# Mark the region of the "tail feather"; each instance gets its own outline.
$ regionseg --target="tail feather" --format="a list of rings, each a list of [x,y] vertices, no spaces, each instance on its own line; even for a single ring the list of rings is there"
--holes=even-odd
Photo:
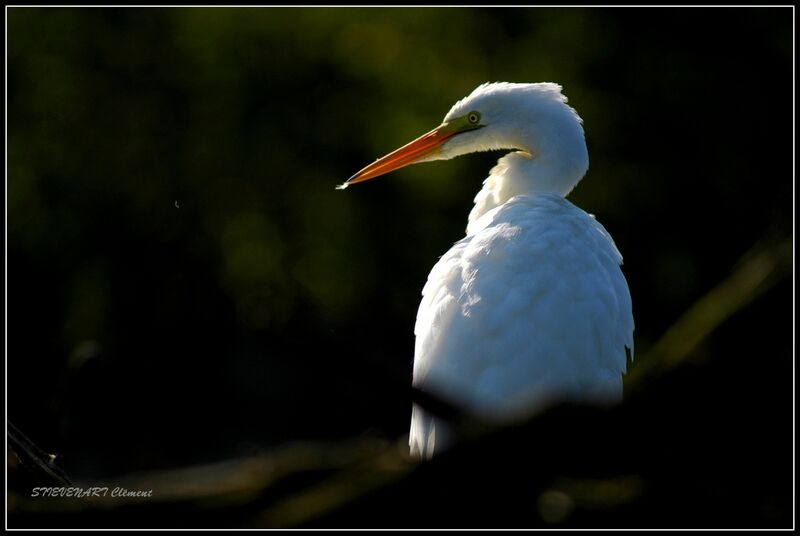
[[[411,455],[419,458],[428,459],[448,448],[452,440],[452,434],[449,425],[443,420],[430,414],[415,403],[412,408],[411,429],[410,427],[409,442]]]

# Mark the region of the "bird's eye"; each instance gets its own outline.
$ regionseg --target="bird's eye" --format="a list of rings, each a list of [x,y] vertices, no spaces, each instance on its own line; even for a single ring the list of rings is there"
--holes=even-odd
[[[477,124],[480,120],[480,113],[478,112],[470,112],[468,115],[468,122],[473,125]]]

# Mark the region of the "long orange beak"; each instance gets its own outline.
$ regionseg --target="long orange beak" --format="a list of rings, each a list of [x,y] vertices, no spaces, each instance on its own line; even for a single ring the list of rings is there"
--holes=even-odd
[[[427,156],[437,151],[442,144],[460,131],[445,123],[365,167],[337,188],[343,189],[350,185],[368,180],[414,163]]]

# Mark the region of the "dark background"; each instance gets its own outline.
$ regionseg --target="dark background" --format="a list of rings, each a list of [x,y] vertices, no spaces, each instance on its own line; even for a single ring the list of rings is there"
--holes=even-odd
[[[9,419],[43,449],[55,453],[71,478],[90,482],[262,453],[302,440],[335,444],[362,437],[402,442],[408,431],[414,319],[425,277],[439,256],[463,235],[471,202],[499,153],[469,155],[452,161],[414,166],[344,192],[333,189],[362,166],[437,125],[452,104],[484,81],[557,81],[584,120],[591,169],[569,199],[604,223],[623,254],[634,306],[637,369],[660,336],[696,301],[727,276],[753,244],[793,239],[793,9],[480,9],[476,8],[136,9],[9,8],[7,62],[7,398]],[[617,439],[667,474],[708,446],[714,424],[712,456],[721,462],[707,497],[736,496],[738,501],[681,516],[681,505],[669,507],[675,518],[647,515],[657,510],[634,509],[621,517],[592,518],[596,526],[638,525],[785,526],[792,524],[793,458],[793,279],[786,274],[692,349],[692,362],[652,392],[646,410],[618,427]],[[414,484],[391,504],[406,512],[402,525],[462,526],[455,506],[413,517]],[[678,457],[654,459],[635,449],[650,430],[668,430]],[[490,506],[484,513],[487,526],[531,526],[526,517],[493,516]],[[9,520],[35,526],[48,517],[16,517],[13,501]],[[11,480],[12,493],[28,495],[27,480]],[[685,480],[672,483],[676,490],[697,487]],[[372,526],[396,526],[389,516]],[[359,522],[343,513],[343,527]],[[595,449],[591,434],[582,448]]]

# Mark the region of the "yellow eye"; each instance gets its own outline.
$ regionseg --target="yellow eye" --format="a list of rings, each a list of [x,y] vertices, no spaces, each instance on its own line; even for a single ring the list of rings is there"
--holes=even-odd
[[[479,123],[480,119],[480,113],[476,111],[475,112],[471,112],[469,113],[467,118],[469,123],[474,125]]]

